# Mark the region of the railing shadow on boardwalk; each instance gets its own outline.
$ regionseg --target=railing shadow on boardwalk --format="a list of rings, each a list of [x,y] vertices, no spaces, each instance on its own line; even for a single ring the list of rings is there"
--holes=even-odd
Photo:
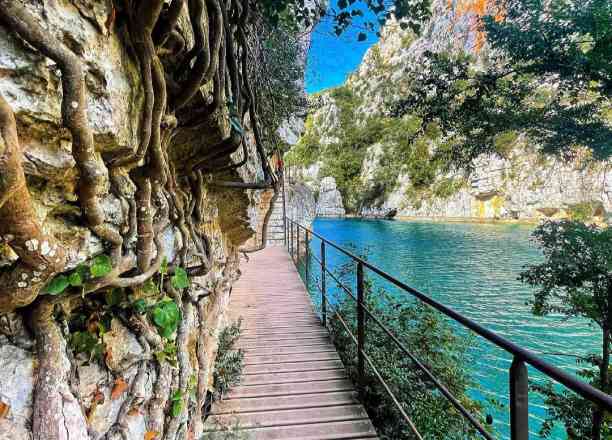
[[[539,358],[536,354],[485,328],[473,320],[438,302],[427,295],[401,281],[349,251],[291,219],[285,217],[285,242],[292,260],[297,266],[304,255],[306,263],[311,258],[318,263],[321,275],[321,284],[316,283],[320,295],[321,307],[321,322],[327,326],[328,315],[332,315],[339,320],[342,326],[356,346],[358,373],[360,377],[364,377],[366,365],[372,371],[397,408],[406,424],[418,440],[423,438],[401,402],[401,397],[396,395],[366,351],[365,344],[367,329],[366,322],[379,326],[382,330],[411,363],[422,372],[435,387],[482,437],[490,440],[495,439],[489,431],[447,388],[413,353],[366,305],[364,286],[364,271],[368,270],[417,300],[431,307],[458,324],[510,354],[513,359],[509,371],[510,433],[511,440],[529,440],[529,381],[527,364],[536,369],[549,378],[561,384],[592,403],[594,407],[612,413],[612,397]],[[356,293],[348,287],[331,271],[326,262],[326,249],[330,247],[343,254],[356,264]],[[357,321],[357,335],[353,333],[329,297],[329,292],[326,284],[328,278],[344,293],[355,302]],[[319,258],[309,252],[309,244],[312,237],[318,238],[320,242]],[[304,264],[306,284],[308,284],[309,274],[309,265]]]

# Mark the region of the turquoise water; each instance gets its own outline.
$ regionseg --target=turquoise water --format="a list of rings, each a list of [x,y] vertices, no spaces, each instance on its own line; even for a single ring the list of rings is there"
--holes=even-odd
[[[559,353],[584,354],[598,351],[600,335],[597,329],[578,319],[562,320],[560,316],[534,317],[526,303],[532,296],[532,289],[516,280],[524,265],[541,261],[541,256],[536,245],[529,240],[533,227],[521,225],[411,222],[381,220],[335,219],[317,219],[313,226],[314,231],[342,246],[353,246],[360,251],[367,251],[369,261],[396,277],[514,342],[541,354],[549,362],[568,371],[575,371],[577,367],[572,357],[558,355]],[[508,438],[508,371],[512,357],[479,337],[470,353],[471,374],[476,384],[470,395],[484,402],[487,414],[493,415],[493,422],[499,438]],[[537,433],[545,411],[537,395],[530,395],[530,424],[531,438],[540,438]],[[336,267],[346,262],[346,257],[328,247],[327,256],[328,267]],[[316,289],[314,280],[319,277],[315,262],[311,260],[311,294]],[[309,243],[313,253],[318,256],[320,243],[316,238]],[[529,368],[530,380],[539,381],[543,378],[536,370]],[[375,285],[389,287],[377,276],[369,274]],[[404,293],[391,289],[393,295],[400,299],[406,298]],[[494,399],[503,404],[501,408],[491,405],[487,399]],[[553,438],[564,439],[566,435],[558,429]]]

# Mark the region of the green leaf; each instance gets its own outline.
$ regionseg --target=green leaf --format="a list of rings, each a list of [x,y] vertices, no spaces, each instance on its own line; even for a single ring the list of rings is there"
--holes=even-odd
[[[104,298],[108,306],[115,306],[119,304],[123,299],[124,295],[124,291],[120,288],[115,288],[113,289],[105,292]]]
[[[132,305],[135,311],[139,314],[145,314],[147,310],[147,304],[145,300],[143,299],[139,299],[132,304]]]
[[[94,258],[91,266],[90,267],[90,272],[92,277],[96,278],[105,276],[112,271],[112,263],[110,257],[106,255],[99,255]]]
[[[95,351],[97,346],[99,342],[97,337],[90,333],[85,331],[78,331],[73,333],[70,341],[71,345],[76,352],[84,353],[89,354]]]
[[[160,270],[160,274],[165,275],[168,273],[168,261],[166,256],[164,256],[161,263]]]
[[[153,321],[159,329],[163,338],[170,338],[178,326],[178,323],[180,319],[180,312],[175,302],[171,301],[164,301],[155,306],[152,312]]]
[[[59,275],[52,280],[48,283],[45,289],[46,292],[52,295],[57,295],[62,293],[70,284],[69,278],[64,275]]]
[[[177,390],[172,394],[171,399],[173,401],[180,401],[182,397],[182,393],[181,390]]]
[[[177,267],[174,274],[171,279],[171,285],[176,289],[183,289],[189,287],[190,283],[187,273],[182,267]]]
[[[158,362],[162,363],[163,361],[167,362],[174,367],[177,367],[177,353],[176,344],[173,342],[168,342],[164,344],[164,349],[155,353],[156,359],[157,357]]]
[[[153,295],[159,293],[159,289],[155,283],[152,279],[148,279],[143,285],[143,290],[146,294],[151,295]]]
[[[181,414],[183,406],[182,402],[177,400],[178,401],[174,401],[171,408],[171,414],[173,417],[177,417]]]
[[[70,274],[68,278],[69,283],[71,286],[78,287],[83,285],[83,280],[79,272],[75,271]]]

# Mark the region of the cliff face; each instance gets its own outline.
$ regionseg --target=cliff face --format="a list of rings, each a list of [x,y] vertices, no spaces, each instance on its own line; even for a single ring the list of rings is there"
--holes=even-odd
[[[182,372],[165,362],[155,362],[158,347],[151,346],[126,326],[126,320],[113,318],[103,337],[105,352],[103,359],[94,361],[73,350],[74,340],[67,334],[58,362],[70,372],[70,378],[39,377],[41,346],[36,346],[34,336],[21,313],[0,314],[0,440],[24,440],[32,438],[33,422],[53,424],[62,417],[64,429],[53,438],[77,440],[121,437],[116,428],[121,423],[122,436],[129,439],[160,438],[152,427],[154,402],[162,402],[162,417],[171,391],[186,377],[202,386],[205,394],[210,388],[219,332],[227,323],[225,317],[232,284],[240,274],[238,248],[254,235],[263,215],[258,208],[262,192],[216,188],[207,177],[199,187],[198,202],[201,216],[192,226],[208,239],[211,268],[205,275],[191,277],[192,288],[180,331],[190,357],[179,360]],[[0,91],[15,114],[28,186],[39,222],[46,233],[56,238],[68,257],[67,270],[105,251],[104,243],[85,227],[75,192],[78,176],[71,150],[71,138],[62,121],[61,109],[62,91],[59,67],[6,28],[0,26]],[[102,157],[133,150],[137,144],[144,95],[137,59],[126,48],[125,35],[113,20],[115,12],[112,1],[63,1],[24,2],[41,26],[77,54],[84,66],[87,100],[87,118],[93,133],[96,150]],[[206,150],[230,134],[227,110],[224,106],[205,126],[178,129],[169,154],[173,167],[180,171],[184,158]],[[124,228],[136,188],[125,183],[121,195],[108,190],[101,202],[111,226],[118,229]],[[59,385],[64,414],[52,414],[54,420],[36,420],[35,407],[45,405],[35,399],[35,390],[45,386],[44,381]],[[186,234],[177,227],[167,225],[162,234],[162,248],[169,264],[175,262]],[[249,160],[245,166],[232,173],[232,179],[248,182],[263,180],[253,141],[248,141]],[[187,421],[184,411],[176,419],[197,439],[202,433],[201,407],[198,415]],[[18,259],[9,246],[0,241],[0,268],[6,269]],[[184,34],[189,36],[190,28],[184,13],[181,19]],[[198,260],[192,248],[185,258]],[[142,295],[142,289],[134,288],[131,294]],[[108,188],[111,175],[103,178]],[[238,151],[236,161],[242,157]]]
[[[495,13],[493,2],[483,0],[434,1],[433,15],[422,36],[416,38],[393,22],[386,25],[379,43],[369,49],[359,67],[342,87],[326,91],[311,97],[311,108],[301,140],[288,157],[288,161],[302,167],[305,180],[315,183],[328,176],[334,176],[349,209],[364,216],[402,216],[411,217],[532,220],[544,217],[563,217],[572,216],[591,217],[601,221],[608,220],[612,211],[612,163],[589,160],[588,155],[579,156],[570,162],[542,155],[530,140],[518,132],[507,140],[504,157],[483,155],[474,162],[474,171],[469,174],[463,170],[442,173],[437,171],[429,188],[416,191],[407,168],[392,169],[389,154],[390,142],[396,142],[403,132],[410,131],[410,120],[396,122],[396,140],[382,140],[368,135],[369,127],[383,124],[385,104],[399,97],[408,85],[410,75],[418,74],[424,51],[464,51],[474,55],[474,69],[487,62],[487,49],[484,37],[478,30],[478,17],[486,13]],[[360,151],[344,158],[344,162],[357,162],[357,174],[350,175],[333,158],[347,151]],[[414,154],[417,160],[424,159],[435,145],[434,141],[425,138],[423,150]]]

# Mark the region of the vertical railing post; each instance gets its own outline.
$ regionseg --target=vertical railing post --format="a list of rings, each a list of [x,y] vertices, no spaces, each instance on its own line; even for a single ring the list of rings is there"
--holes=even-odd
[[[362,384],[364,383],[365,373],[364,355],[363,355],[365,348],[365,325],[364,302],[364,285],[363,266],[361,262],[357,262],[357,330],[358,370],[359,378]]]
[[[325,246],[325,242],[321,238],[321,245],[320,249],[321,255],[321,283],[322,281],[321,290],[321,310],[322,322],[323,326],[326,326],[326,261]]]
[[[290,221],[290,254],[292,261],[293,259],[294,240],[294,234],[293,229],[294,231],[294,226],[293,221]]]
[[[297,240],[297,253],[295,257],[295,265],[298,270],[298,274],[300,271],[300,224],[296,222],[295,226],[297,234],[296,238]]]
[[[510,380],[510,408],[511,440],[528,440],[529,436],[528,387],[528,373],[527,368],[523,360],[515,356],[512,363],[509,376]]]
[[[305,229],[305,284],[308,291],[309,279],[309,233],[308,229]]]

